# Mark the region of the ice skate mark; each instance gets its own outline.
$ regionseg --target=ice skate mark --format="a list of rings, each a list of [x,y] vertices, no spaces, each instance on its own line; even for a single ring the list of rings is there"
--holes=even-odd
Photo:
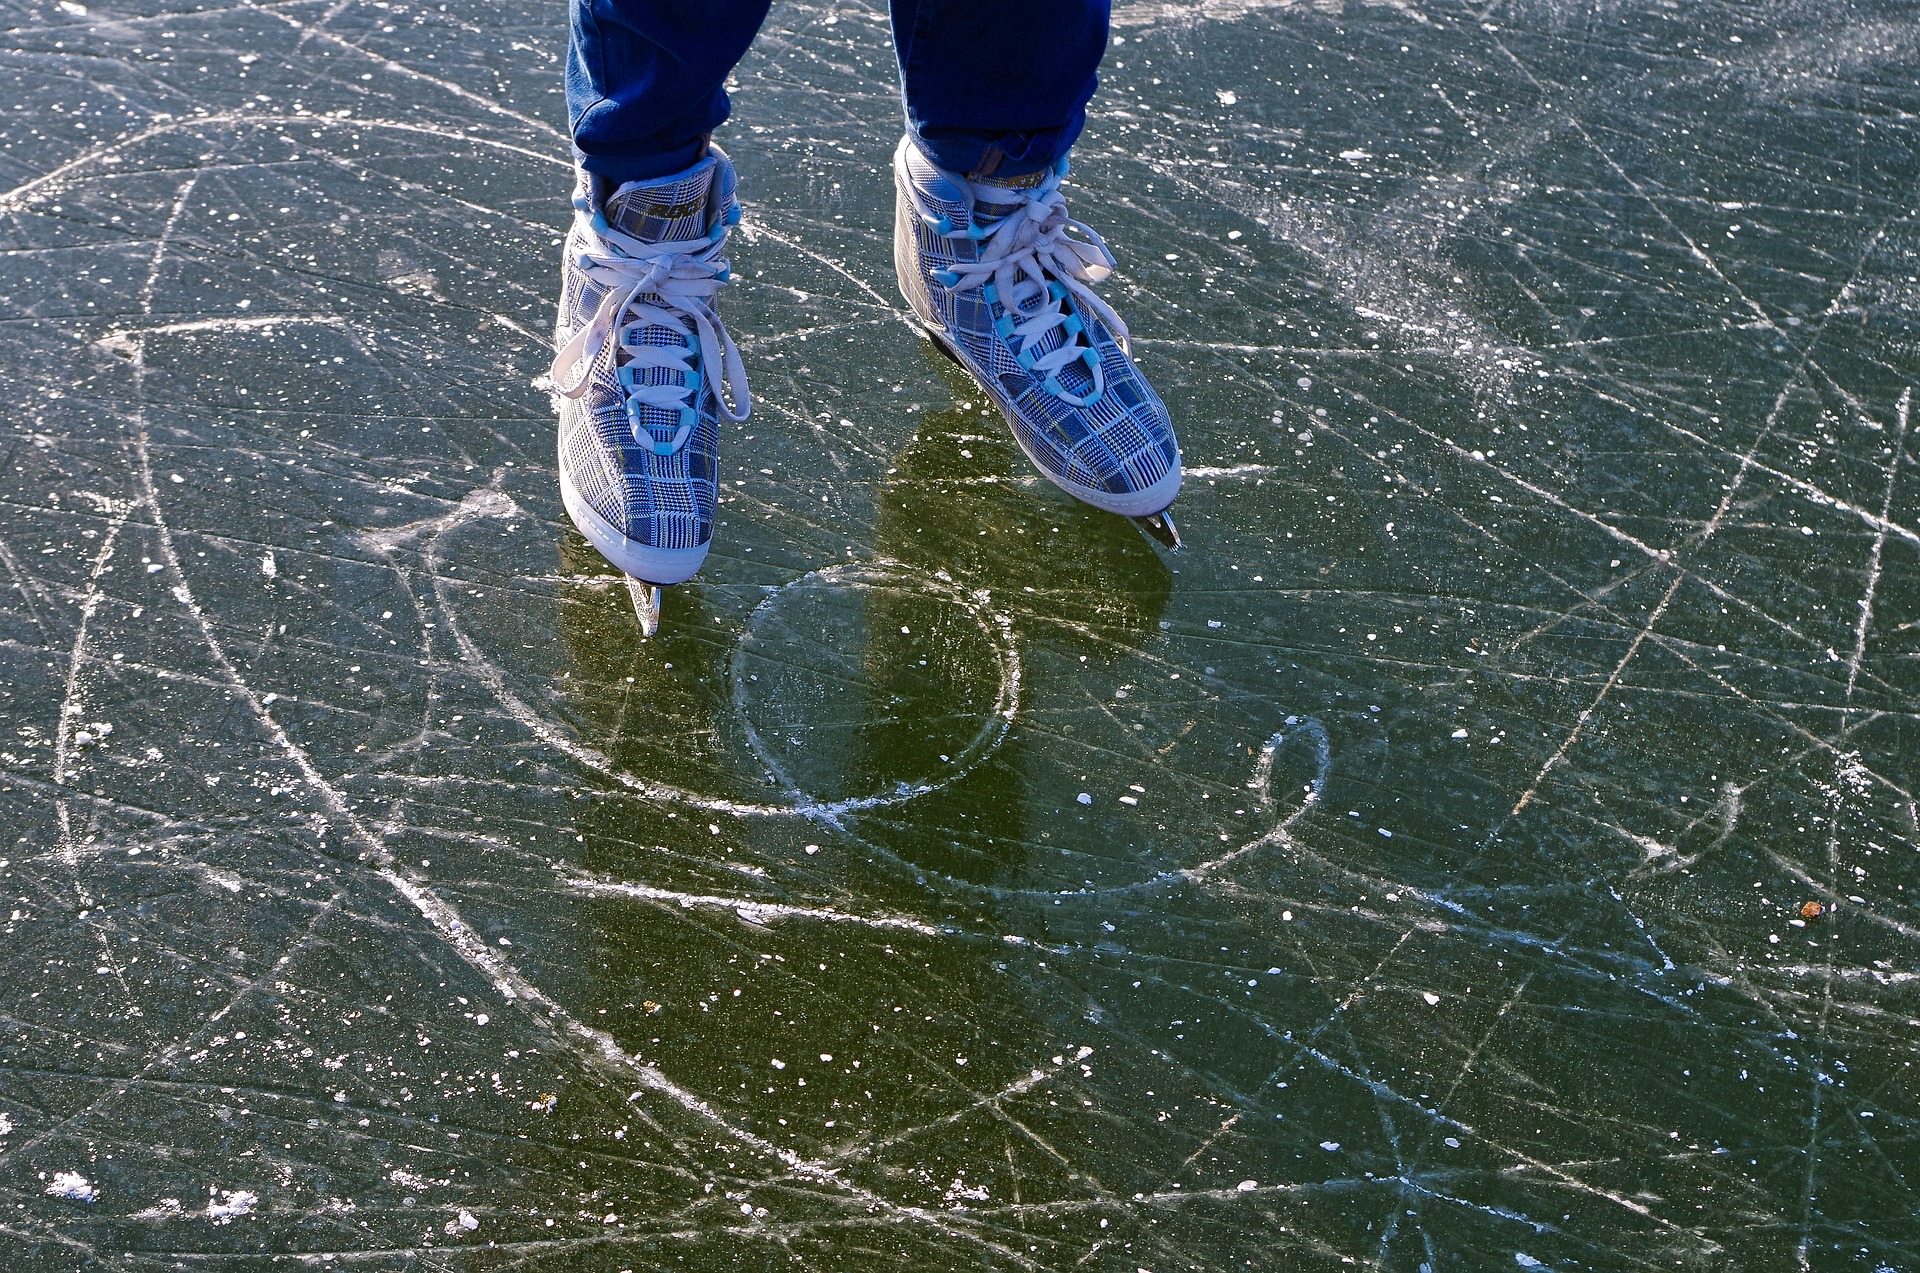
[[[1517,489],[1578,520],[1642,556],[1649,566],[1670,566],[1685,571],[1692,582],[1710,591],[1717,600],[1740,609],[1802,643],[1810,640],[1807,634],[1711,578],[1676,563],[1672,550],[1659,548],[1617,527],[1599,515],[1578,506],[1553,491],[1524,478],[1493,457],[1461,446],[1419,423],[1361,395],[1355,396],[1370,409],[1394,420],[1456,458],[1492,472]],[[1407,492],[1439,503],[1437,496],[1420,483],[1408,479],[1336,428],[1327,431],[1354,446],[1367,463],[1403,482]],[[1455,508],[1447,508],[1448,513],[1477,534],[1505,548],[1507,544],[1484,525]],[[1592,595],[1549,569],[1547,575],[1563,586],[1596,602],[1607,594]],[[1597,389],[1598,396],[1639,414],[1638,409]],[[1660,637],[1662,647],[1677,653],[1670,641]],[[1659,422],[1663,428],[1674,428],[1663,415]],[[1609,587],[1619,587],[1623,580],[1616,579]]]
[[[1272,815],[1275,808],[1270,789],[1275,757],[1284,744],[1295,736],[1309,741],[1314,751],[1315,777],[1303,790],[1300,802],[1262,834],[1221,856],[1188,868],[1168,868],[1125,883],[1064,888],[1021,888],[982,884],[947,873],[933,871],[900,856],[884,843],[861,835],[851,824],[835,821],[835,829],[867,853],[874,864],[887,867],[920,889],[938,884],[940,889],[999,899],[1040,898],[1055,902],[1097,900],[1136,895],[1183,884],[1209,882],[1222,867],[1273,843],[1286,842],[1298,851],[1306,852],[1291,836],[1292,826],[1322,799],[1331,768],[1330,742],[1322,724],[1314,718],[1291,718],[1294,724],[1270,737],[1260,750],[1246,788],[1254,792],[1261,808]],[[1464,908],[1414,888],[1401,886],[1402,893],[1464,913]],[[1011,935],[1004,939],[1010,944],[1045,948],[1042,943]],[[1338,865],[1315,856],[1315,860],[1338,870]],[[1374,886],[1379,882],[1371,877],[1357,877]]]
[[[761,219],[749,218],[741,228],[749,243],[762,234],[777,242],[790,252],[819,263],[848,280],[875,304],[917,334],[921,329],[910,310],[896,299],[890,299],[871,283],[850,271],[846,266],[821,253],[809,244],[792,238],[769,227]]]
[[[238,983],[224,1005],[207,1017],[199,1030],[156,1050],[123,1085],[112,1085],[97,1097],[29,1136],[0,1146],[0,1164],[8,1162],[71,1127],[154,1072],[165,1069],[192,1046],[193,1039],[226,1016],[263,985],[270,984],[307,944],[321,920],[332,912],[345,892],[340,890],[316,908],[306,928],[261,976]],[[169,527],[160,508],[153,479],[145,425],[144,349],[136,342],[132,352],[135,411],[132,445],[133,475],[138,492],[128,509],[143,508],[150,515],[165,569],[183,582],[173,592],[197,621],[229,689],[237,688],[258,710],[259,705],[219,646],[203,613],[193,604]],[[142,312],[150,315],[153,286],[174,230],[199,176],[190,177],[180,188],[167,223],[158,238],[141,299]],[[227,883],[199,862],[193,868],[205,871],[221,884]],[[120,963],[110,956],[103,961],[119,975]],[[120,976],[123,991],[133,1003],[132,993]],[[173,830],[187,825],[167,820]]]
[[[46,196],[61,188],[65,181],[153,137],[204,130],[208,125],[259,126],[294,126],[331,129],[380,129],[461,142],[513,153],[524,158],[568,168],[571,162],[548,152],[503,141],[410,122],[377,118],[264,112],[228,111],[156,122],[86,151],[40,175],[0,193],[0,212],[29,210],[34,195]]]
[[[528,516],[513,499],[494,484],[468,492],[459,503],[443,514],[394,527],[361,531],[358,538],[383,554],[389,554],[417,540],[433,541],[450,529],[472,521],[484,519],[522,519]],[[497,483],[505,474],[498,470],[492,479]],[[438,566],[438,561],[429,557],[430,564]]]
[[[53,780],[62,785],[72,782],[73,746],[83,708],[81,676],[87,660],[92,621],[104,596],[100,580],[110,567],[119,536],[132,512],[145,500],[108,501],[112,514],[100,548],[92,561],[64,681],[63,696],[55,726]],[[154,291],[165,251],[199,179],[192,175],[178,189],[137,299],[142,316],[151,316]],[[69,799],[62,798],[55,802],[61,857],[71,875],[74,891],[84,908],[94,902],[79,873],[80,844],[75,831]],[[132,1003],[135,995],[124,979],[124,969],[102,927],[91,926],[100,943],[103,966],[109,968],[127,1002]],[[140,369],[139,347],[134,347],[135,368]]]
[[[1594,714],[1608,698],[1643,645],[1651,638],[1681,587],[1693,574],[1676,566],[1673,579],[1604,682],[1597,694],[1579,713],[1573,725],[1504,818],[1488,833],[1487,843],[1497,837],[1511,819],[1519,816],[1532,801],[1550,773],[1580,741]],[[1703,546],[1717,531],[1751,471],[1765,468],[1756,461],[1760,449],[1770,438],[1795,387],[1800,383],[1802,372],[1798,369],[1783,383],[1764,422],[1732,478],[1725,483],[1721,499],[1707,522],[1683,547],[1694,552]],[[1669,555],[1676,561],[1681,554],[1676,550]]]
[[[969,1236],[936,1214],[918,1207],[900,1205],[840,1176],[840,1168],[808,1158],[733,1124],[695,1093],[673,1082],[658,1068],[626,1052],[611,1035],[580,1020],[525,979],[466,926],[456,910],[414,877],[379,843],[355,819],[354,835],[375,850],[381,860],[376,873],[415,907],[465,962],[491,979],[502,997],[526,1004],[531,1021],[546,1018],[555,1033],[582,1045],[615,1076],[637,1079],[645,1089],[668,1100],[750,1150],[779,1162],[794,1176],[828,1188],[897,1219],[924,1222],[955,1238]]]
[[[202,333],[226,333],[270,328],[284,325],[307,324],[349,329],[348,321],[339,316],[320,314],[290,314],[211,318],[140,328],[118,328],[111,330],[94,341],[95,346],[123,356],[132,356],[137,342],[153,336]]]
[[[507,315],[498,313],[489,313],[488,317],[498,325],[523,337],[540,347],[546,347],[549,337],[526,327]],[[551,389],[551,383],[549,379],[544,387]]]
[[[785,919],[806,919],[886,930],[900,930],[933,937],[945,935],[949,931],[909,918],[890,916],[871,916],[837,910],[832,907],[808,907],[713,895],[690,894],[641,884],[584,875],[562,875],[560,883],[574,891],[594,895],[609,895],[677,905],[684,908],[707,908],[732,912],[746,922],[763,926]]]
[[[1667,844],[1621,827],[1606,823],[1601,823],[1640,848],[1645,855],[1644,860],[1628,877],[1653,874],[1665,875],[1690,868],[1724,845],[1733,834],[1742,812],[1742,802],[1746,789],[1730,781],[1722,782],[1720,798],[1711,808],[1689,821],[1673,837],[1674,844]],[[1716,818],[1720,824],[1712,841],[1692,854],[1678,851],[1679,842],[1704,824]]]
[[[60,636],[36,601],[36,596],[43,602],[53,599],[54,591],[47,583],[23,567],[11,546],[4,538],[0,538],[0,563],[5,566],[14,589],[19,594],[21,606],[39,630],[44,643],[49,646],[59,643]]]
[[[1259,477],[1284,471],[1293,472],[1297,470],[1287,469],[1283,470],[1283,466],[1253,463],[1245,463],[1236,465],[1216,466],[1196,465],[1182,467],[1186,477],[1207,480]]]
[[[988,1112],[1009,1125],[1068,1170],[1074,1169],[1068,1158],[1006,1111],[1004,1103],[1062,1077],[1073,1078],[1072,1069],[1094,1054],[1095,1048],[1082,1046],[1057,1056],[1046,1065],[1032,1065],[1026,1075],[988,1093],[969,1093],[975,1099],[929,1122],[916,1125],[873,1140],[856,1139],[837,1149],[830,1159],[836,1163],[872,1158],[883,1151],[950,1126],[978,1113]],[[1090,1181],[1106,1204],[1119,1202],[1094,1182]],[[922,1053],[925,1063],[939,1065],[932,1057]],[[957,1076],[948,1070],[947,1077],[957,1082]]]
[[[1272,785],[1274,763],[1280,748],[1293,738],[1303,738],[1312,746],[1316,773],[1290,812],[1275,821],[1266,832],[1222,856],[1183,870],[1179,874],[1190,881],[1201,882],[1214,872],[1243,857],[1269,845],[1291,842],[1291,828],[1322,800],[1331,769],[1330,741],[1323,725],[1315,718],[1293,718],[1287,729],[1274,733],[1262,747],[1247,788],[1255,793],[1258,807],[1271,816],[1275,813]]]
[[[1913,391],[1910,385],[1901,394],[1896,404],[1896,427],[1886,474],[1886,480],[1879,518],[1882,525],[1876,528],[1869,555],[1864,594],[1860,601],[1853,647],[1848,659],[1845,700],[1850,711],[1874,615],[1874,606],[1884,567],[1884,554],[1897,480],[1905,450]]]
[[[656,1068],[627,1055],[611,1036],[579,1020],[525,978],[467,926],[456,911],[392,854],[385,841],[289,735],[230,658],[211,620],[196,600],[154,482],[147,435],[142,426],[131,440],[139,500],[152,516],[161,563],[177,582],[172,592],[198,632],[201,643],[230,688],[315,795],[334,826],[363,849],[370,872],[412,905],[459,958],[488,980],[504,999],[525,1005],[529,1021],[625,1079],[637,1076],[643,1087],[679,1105],[720,1132],[785,1165],[791,1173],[831,1187],[871,1207],[897,1216],[927,1220],[946,1233],[961,1236],[943,1221],[916,1208],[905,1208],[837,1177],[835,1171],[733,1125],[693,1093],[677,1085]],[[443,526],[511,508],[510,498],[489,487],[469,495],[462,505],[437,519],[402,528],[392,541],[401,544],[417,535],[436,545]],[[136,393],[143,393],[144,343],[135,342],[132,355],[136,370]],[[151,269],[156,273],[170,236],[162,233]],[[190,180],[175,203],[175,222],[193,184]],[[321,915],[343,894],[337,893]]]
[[[1019,704],[1020,665],[1009,622],[991,612],[983,598],[936,581],[932,584],[974,614],[1001,654],[1003,675],[997,701],[965,753],[942,775],[867,796],[831,801],[815,801],[783,778],[791,802],[774,804],[710,796],[633,774],[600,751],[561,732],[513,691],[503,674],[463,627],[451,580],[443,569],[441,541],[447,532],[477,518],[525,517],[506,495],[490,489],[470,494],[453,513],[366,537],[377,545],[398,544],[416,538],[448,631],[464,656],[464,667],[479,680],[514,721],[551,748],[584,767],[651,801],[687,805],[709,812],[745,817],[802,817],[838,827],[846,815],[898,805],[952,785],[995,750],[1006,735]],[[756,613],[785,590],[821,577],[832,579],[853,570],[907,570],[894,562],[833,566],[771,589]],[[776,775],[781,772],[756,742],[756,753]],[[913,575],[919,588],[929,586],[927,579]]]
[[[80,718],[84,714],[82,674],[87,663],[92,621],[105,595],[101,587],[102,576],[110,567],[120,533],[136,504],[132,501],[120,501],[116,507],[91,566],[65,674],[62,699],[55,722],[53,780],[62,787],[74,781],[74,751]],[[76,830],[70,798],[64,793],[55,801],[60,861],[70,877],[74,895],[83,912],[96,902],[79,869],[85,849]],[[104,924],[89,925],[99,943],[101,967],[110,970],[128,1004],[136,997],[125,979],[123,964],[114,950]]]
[[[1190,0],[1170,4],[1162,0],[1131,0],[1114,8],[1111,17],[1112,26],[1126,28],[1165,24],[1189,27],[1205,22],[1232,22],[1260,12],[1298,8],[1338,16],[1345,8],[1345,0]]]
[[[838,1168],[814,1161],[731,1123],[695,1093],[673,1082],[658,1068],[626,1053],[612,1036],[580,1020],[526,978],[467,926],[457,910],[392,854],[384,840],[286,732],[231,661],[211,621],[197,603],[159,505],[144,433],[136,440],[136,456],[144,501],[153,511],[166,567],[179,582],[174,592],[198,630],[203,645],[232,688],[278,748],[291,761],[342,833],[363,848],[370,872],[408,902],[462,961],[488,980],[503,999],[525,1006],[526,1020],[564,1042],[582,1058],[665,1099],[758,1154],[781,1163],[790,1174],[830,1188],[874,1210],[902,1220],[925,1223],[952,1237],[993,1245],[922,1208],[902,1205],[839,1177]],[[473,501],[482,508],[499,507],[507,498],[497,492],[481,492]]]
[[[524,115],[457,84],[372,52],[339,35],[285,13],[277,5],[263,4],[256,0],[241,0],[242,7],[276,18],[301,33],[302,39],[313,38],[356,53],[388,72],[431,85],[492,114],[508,119],[561,142],[568,139],[545,120]]]
[[[1640,933],[1650,949],[1658,956],[1661,962],[1661,972],[1674,972],[1678,966],[1659,944],[1655,935],[1610,880],[1606,885],[1608,893]],[[1676,1007],[1684,1008],[1685,1005],[1662,996],[1656,996]]]
[[[735,720],[744,733],[749,748],[797,809],[818,809],[817,817],[836,824],[842,815],[899,803],[952,784],[979,764],[1003,742],[1018,711],[1022,676],[1020,656],[1009,618],[992,610],[987,592],[969,592],[954,584],[944,571],[928,576],[893,561],[836,564],[801,577],[770,592],[749,615],[728,666]],[[821,802],[799,787],[754,725],[748,702],[742,656],[755,640],[757,626],[772,613],[788,591],[812,585],[858,588],[897,586],[942,598],[975,621],[998,657],[998,685],[994,704],[984,713],[980,726],[941,776],[897,783],[891,791],[847,800]]]

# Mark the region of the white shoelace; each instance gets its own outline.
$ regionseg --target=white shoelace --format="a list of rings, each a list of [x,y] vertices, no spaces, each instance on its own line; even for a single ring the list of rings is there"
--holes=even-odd
[[[976,237],[984,243],[977,261],[952,263],[947,272],[953,292],[980,288],[990,280],[1012,323],[1001,334],[1019,338],[1020,361],[1046,379],[1046,387],[1058,397],[1085,407],[1098,400],[1104,392],[1105,376],[1082,321],[1066,310],[1065,299],[1070,295],[1104,323],[1129,353],[1131,336],[1123,320],[1090,287],[1110,277],[1117,263],[1098,232],[1068,216],[1056,175],[1032,190],[992,187],[990,203],[1015,203],[1014,210],[971,233],[954,229],[943,236],[956,240]],[[1091,393],[1078,399],[1062,388],[1056,373],[1079,359],[1087,362],[1093,384]],[[1035,357],[1031,352],[1055,327],[1067,327],[1060,347]]]
[[[701,391],[711,392],[721,415],[737,424],[749,418],[751,403],[741,356],[712,306],[712,298],[729,280],[723,249],[728,227],[721,226],[700,240],[648,243],[592,221],[590,214],[580,213],[580,269],[606,292],[590,321],[559,350],[550,372],[557,393],[575,400],[592,384],[594,370],[610,338],[629,356],[625,365],[639,369],[658,367],[682,373],[683,383],[622,385],[636,441],[657,454],[669,455],[684,447],[694,428]],[[678,414],[681,421],[670,443],[653,438],[641,425],[640,406],[651,406]],[[693,340],[693,345],[644,345],[628,339],[657,324]],[[689,358],[697,351],[701,366],[696,371]],[[643,295],[660,303],[641,303]],[[717,362],[723,374],[711,374]]]

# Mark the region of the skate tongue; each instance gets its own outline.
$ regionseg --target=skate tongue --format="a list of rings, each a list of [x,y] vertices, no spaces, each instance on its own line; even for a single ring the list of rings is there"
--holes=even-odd
[[[682,174],[650,183],[632,182],[620,187],[607,202],[604,215],[612,228],[645,242],[675,242],[703,238],[707,232],[709,197],[717,164],[717,157],[710,155]]]
[[[983,221],[991,221],[1007,215],[1019,206],[1021,194],[1039,187],[1050,174],[1046,169],[1039,172],[1003,180],[985,179],[969,179],[967,183],[974,201],[976,217]]]

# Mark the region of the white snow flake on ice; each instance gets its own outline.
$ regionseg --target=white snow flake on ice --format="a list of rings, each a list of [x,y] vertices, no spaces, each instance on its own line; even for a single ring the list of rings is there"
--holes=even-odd
[[[1515,1253],[1515,1263],[1521,1267],[1530,1269],[1547,1267],[1543,1262],[1525,1253]]]
[[[261,560],[261,569],[264,576],[268,579],[275,579],[278,573],[275,555],[271,552],[266,552]]]
[[[1250,1192],[1256,1190],[1258,1187],[1257,1181],[1249,1179],[1239,1182],[1236,1188],[1240,1192]]]
[[[1340,1142],[1334,1141],[1324,1141],[1320,1143],[1320,1148],[1329,1152],[1334,1152],[1340,1149]]]
[[[1468,730],[1464,728],[1457,728],[1450,736],[1455,739],[1463,739],[1468,737]]]
[[[1422,992],[1422,997],[1428,1005],[1437,1005],[1440,1001],[1439,995],[1430,992]]]
[[[1216,90],[1215,95],[1222,106],[1232,107],[1238,102],[1237,94],[1229,90]]]
[[[46,1189],[48,1195],[65,1199],[90,1203],[97,1200],[98,1190],[79,1172],[56,1172]]]
[[[1094,802],[1090,793],[1082,792],[1075,797],[1078,804],[1085,805],[1090,805]]]
[[[13,1130],[13,1124],[9,1116],[4,1113],[0,1113],[0,1138],[9,1135]]]
[[[479,1221],[470,1211],[463,1209],[458,1212],[456,1217],[447,1221],[443,1227],[443,1231],[448,1234],[458,1234],[464,1232],[471,1232],[479,1227]]]

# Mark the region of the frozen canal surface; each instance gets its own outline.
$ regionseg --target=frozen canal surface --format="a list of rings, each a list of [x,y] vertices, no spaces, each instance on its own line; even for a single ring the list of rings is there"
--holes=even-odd
[[[1178,558],[1034,479],[989,407],[904,324],[888,253],[896,102],[881,10],[783,4],[744,66],[728,137],[749,209],[725,309],[745,351],[759,411],[729,435],[721,543],[652,642],[559,507],[543,371],[566,189],[557,2],[6,3],[0,66],[0,568],[0,1254],[19,1271],[307,1266],[466,1270],[1896,1269],[1918,1268],[1920,465],[1911,401],[1920,375],[1920,25],[1906,3],[1123,3],[1073,205],[1122,255],[1115,299],[1181,426],[1189,470]]]

